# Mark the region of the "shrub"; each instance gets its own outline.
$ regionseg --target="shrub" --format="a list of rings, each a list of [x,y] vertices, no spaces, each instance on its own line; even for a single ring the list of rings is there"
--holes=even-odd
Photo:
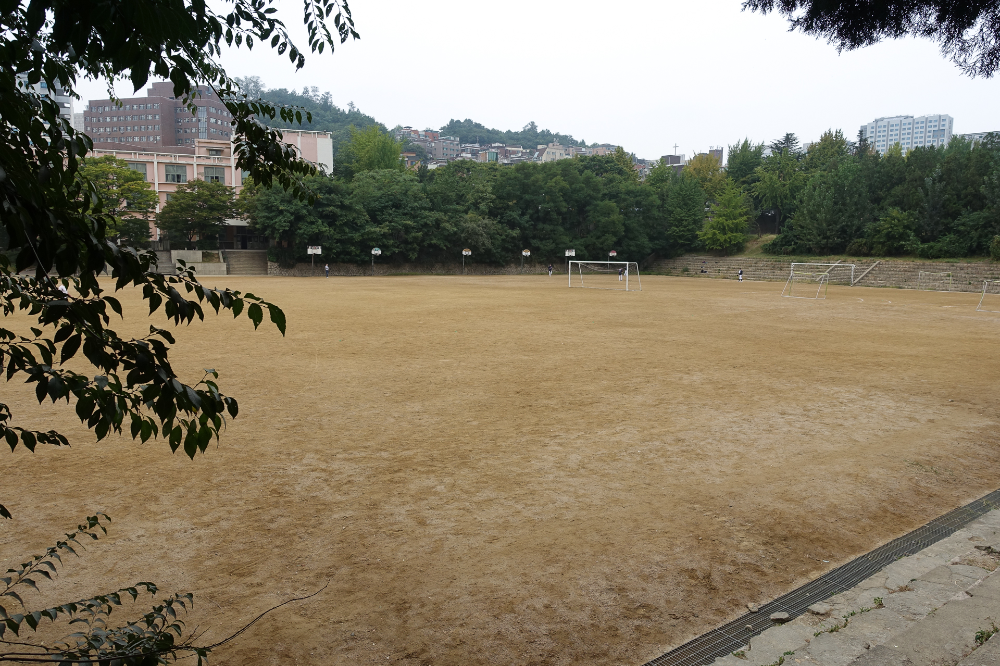
[[[995,261],[1000,261],[1000,236],[994,236],[989,245],[989,254],[991,259]]]
[[[949,234],[940,237],[937,241],[921,244],[917,250],[917,254],[921,257],[930,259],[966,256],[969,250],[969,245],[967,240],[955,234]]]

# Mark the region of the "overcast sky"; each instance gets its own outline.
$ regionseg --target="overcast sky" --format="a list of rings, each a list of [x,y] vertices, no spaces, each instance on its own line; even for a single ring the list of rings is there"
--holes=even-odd
[[[621,0],[617,2],[530,0],[484,3],[465,0],[353,0],[351,7],[361,39],[341,45],[334,54],[308,55],[306,67],[296,73],[287,58],[259,46],[227,52],[222,60],[231,76],[259,75],[267,87],[301,88],[309,85],[331,93],[335,103],[344,108],[350,102],[389,127],[398,124],[437,129],[453,118],[469,118],[496,129],[518,129],[529,122],[591,142],[616,143],[646,159],[676,152],[689,154],[743,139],[766,142],[792,131],[804,142],[817,139],[826,128],[840,128],[853,140],[862,124],[880,116],[946,113],[955,117],[955,133],[1000,131],[1000,79],[968,79],[930,41],[906,39],[840,55],[828,43],[787,31],[786,19],[740,11],[741,0]],[[299,3],[286,0],[278,6],[299,42],[305,46]],[[78,87],[84,99],[105,97],[100,82],[88,82]],[[131,95],[131,85],[118,85],[118,94]]]

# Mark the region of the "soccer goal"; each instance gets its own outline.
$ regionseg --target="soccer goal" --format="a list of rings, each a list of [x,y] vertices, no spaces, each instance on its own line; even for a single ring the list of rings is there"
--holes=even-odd
[[[855,265],[839,263],[834,264],[808,263],[795,262],[791,264],[790,273],[781,294],[783,297],[818,299],[826,299],[829,284],[833,283],[850,286],[854,284]]]
[[[977,311],[1000,313],[1000,280],[984,280],[981,299],[977,307]]]
[[[641,280],[637,262],[593,261],[575,261],[569,261],[569,268],[568,275],[569,287],[575,287],[632,291],[641,291]]]
[[[918,290],[935,291],[945,291],[949,292],[953,290],[953,276],[951,272],[937,272],[919,271],[918,276]]]

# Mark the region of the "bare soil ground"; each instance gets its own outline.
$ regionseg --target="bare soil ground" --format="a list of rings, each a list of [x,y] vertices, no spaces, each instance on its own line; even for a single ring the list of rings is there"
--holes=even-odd
[[[281,304],[288,315],[288,336],[223,316],[177,330],[176,367],[187,379],[217,367],[225,391],[241,399],[241,412],[217,447],[192,462],[160,442],[140,446],[124,438],[95,443],[64,405],[38,407],[28,386],[4,385],[5,399],[29,425],[64,429],[73,448],[3,453],[3,500],[16,514],[0,531],[0,563],[11,563],[49,544],[86,514],[101,509],[115,518],[110,537],[92,545],[30,604],[81,597],[144,580],[197,595],[187,626],[206,632],[200,643],[216,641],[274,604],[330,584],[320,596],[279,610],[213,655],[213,664],[639,664],[743,611],[747,602],[763,602],[1000,485],[998,336],[1000,315],[974,312],[979,295],[831,287],[826,302],[779,298],[780,284],[646,277],[641,294],[566,288],[562,278],[527,277],[217,278]],[[126,294],[132,333],[148,329],[136,294]]]

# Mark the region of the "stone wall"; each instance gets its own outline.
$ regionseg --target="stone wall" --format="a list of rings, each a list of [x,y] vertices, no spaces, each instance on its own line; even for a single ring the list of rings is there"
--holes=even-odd
[[[520,264],[500,266],[467,263],[463,271],[462,263],[452,264],[419,264],[415,263],[383,264],[376,263],[374,267],[374,276],[415,274],[426,275],[496,275],[547,274],[547,264],[525,264],[522,271]],[[325,263],[317,262],[314,269],[309,263],[299,263],[293,268],[282,268],[277,263],[268,261],[268,275],[300,277],[323,276]],[[373,276],[372,265],[363,265],[340,263],[330,263],[330,276]],[[553,264],[555,272],[565,275],[559,265]]]
[[[932,261],[908,261],[892,259],[852,259],[841,263],[854,263],[856,286],[904,288],[916,289],[921,286],[919,280],[919,272],[951,273],[951,291],[975,292],[981,291],[984,280],[1000,280],[1000,263],[985,261],[960,261],[956,262]],[[739,270],[743,269],[745,281],[784,281],[789,277],[790,259],[751,257],[722,257],[702,255],[687,255],[679,258],[654,262],[647,271],[654,274],[701,278],[736,279]],[[816,260],[825,263],[832,263],[837,260]]]

